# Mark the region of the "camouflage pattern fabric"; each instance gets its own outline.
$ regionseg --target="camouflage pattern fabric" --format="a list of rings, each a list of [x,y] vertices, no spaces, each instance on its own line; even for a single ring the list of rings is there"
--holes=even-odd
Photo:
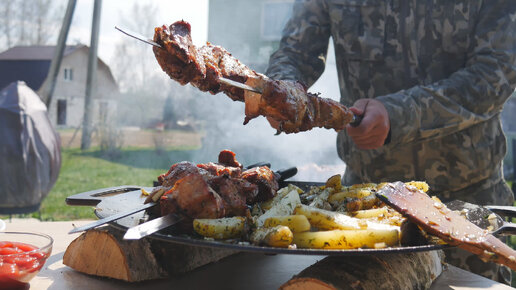
[[[511,205],[514,200],[512,192],[503,182],[502,160],[506,153],[506,140],[501,127],[500,114],[504,104],[516,87],[516,7],[513,0],[486,1],[478,0],[309,0],[295,2],[292,17],[284,29],[280,47],[271,57],[266,74],[271,78],[297,80],[311,86],[323,72],[330,36],[334,44],[342,104],[350,106],[359,98],[375,98],[383,103],[388,111],[391,125],[391,142],[375,150],[359,150],[344,131],[338,132],[337,145],[338,153],[347,166],[345,178],[349,183],[424,180],[428,182],[434,194],[444,199],[462,199],[473,203]]]

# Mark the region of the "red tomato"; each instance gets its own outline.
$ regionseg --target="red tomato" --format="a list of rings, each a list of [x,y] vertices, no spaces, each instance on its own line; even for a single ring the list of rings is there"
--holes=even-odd
[[[2,241],[0,244],[0,289],[28,288],[28,284],[26,282],[32,278],[43,265],[42,260],[47,257],[47,254],[39,252],[31,252],[37,249],[37,247],[23,243]]]
[[[0,248],[0,255],[10,255],[20,253],[19,249],[15,247],[3,247],[5,248]]]
[[[19,270],[17,264],[3,263],[0,266],[0,275],[18,276],[19,274]]]

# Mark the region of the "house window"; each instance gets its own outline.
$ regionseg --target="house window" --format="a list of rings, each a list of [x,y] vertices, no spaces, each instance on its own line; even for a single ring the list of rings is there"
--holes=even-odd
[[[64,80],[72,81],[73,79],[73,69],[71,68],[65,68],[64,71]]]
[[[261,30],[262,37],[264,40],[275,41],[280,40],[282,35],[282,31],[284,27],[292,15],[292,11],[293,1],[271,1],[263,3],[262,9]]]
[[[60,125],[66,125],[66,117],[67,101],[62,99],[57,101],[57,124]]]

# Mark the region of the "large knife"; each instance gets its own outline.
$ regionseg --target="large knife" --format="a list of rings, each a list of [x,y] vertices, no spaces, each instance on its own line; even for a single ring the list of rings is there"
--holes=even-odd
[[[166,228],[175,224],[181,221],[182,217],[172,213],[171,213],[164,216],[157,218],[151,220],[134,227],[129,228],[126,232],[123,238],[125,240],[137,240],[154,233],[162,229]]]
[[[144,204],[129,210],[118,213],[104,218],[80,227],[77,227],[68,232],[70,234],[88,230],[99,226],[128,216],[155,206],[158,203],[152,202],[150,203]]]
[[[162,229],[166,228],[175,224],[182,220],[180,216],[173,214],[169,214],[164,216],[151,220],[134,227],[129,228],[123,238],[129,240],[134,240],[139,239],[152,234]],[[297,173],[297,167],[290,167],[292,168],[283,169],[275,172],[281,177],[277,180],[280,182],[293,176]],[[252,165],[246,168],[257,167]]]

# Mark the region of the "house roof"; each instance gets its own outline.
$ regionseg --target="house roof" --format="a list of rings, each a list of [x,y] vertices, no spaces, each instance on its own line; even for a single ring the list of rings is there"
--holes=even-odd
[[[16,46],[0,53],[0,89],[12,82],[20,80],[25,81],[28,86],[35,91],[39,90],[46,78],[53,58],[56,46],[46,46],[37,45],[33,46]],[[66,46],[64,52],[64,57],[82,49],[89,49],[87,45],[79,44],[72,46]],[[112,81],[116,84],[115,80],[108,65],[98,58],[99,66],[106,67]]]
[[[52,60],[55,50],[56,46],[44,46],[41,45],[37,46],[16,46],[9,49],[1,53],[0,54],[0,60]],[[70,46],[66,46],[64,52],[64,56],[65,56],[85,46],[85,45],[80,44],[78,45]]]

